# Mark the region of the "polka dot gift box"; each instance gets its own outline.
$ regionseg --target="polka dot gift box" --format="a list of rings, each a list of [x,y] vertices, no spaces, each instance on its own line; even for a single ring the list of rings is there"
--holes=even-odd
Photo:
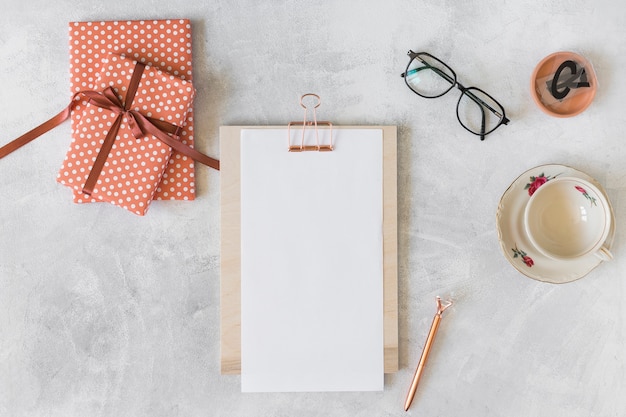
[[[72,99],[67,107],[47,121],[0,147],[0,158],[6,156],[69,119],[72,123],[72,143],[56,180],[72,189],[75,202],[109,202],[141,215],[145,214],[152,200],[193,200],[195,195],[194,160],[219,171],[220,162],[194,149],[193,126],[193,88],[191,84],[191,29],[189,20],[169,20],[110,22],[75,22],[70,24],[70,62]]]
[[[73,22],[69,24],[70,85],[72,94],[82,91],[94,89],[100,64],[105,57],[112,53],[129,57],[187,81],[192,81],[192,65],[191,22],[186,19],[166,20],[104,21],[96,22]],[[153,196],[154,200],[193,200],[195,196],[194,160],[174,150]],[[186,115],[186,122],[180,136],[182,142],[193,147],[194,139],[193,108]],[[85,98],[72,114],[72,131],[76,132],[75,127],[81,120],[83,114],[79,108],[87,103]],[[74,201],[78,203],[102,201],[79,192],[74,192]]]
[[[104,58],[99,73],[94,81],[94,90],[108,92],[112,103],[98,96],[92,98],[78,111],[80,118],[73,128],[72,141],[58,176],[58,182],[73,189],[76,195],[89,194],[92,200],[109,202],[139,215],[145,214],[159,187],[172,153],[171,147],[159,138],[168,136],[165,132],[179,134],[185,122],[193,101],[194,90],[191,83],[161,71],[150,65],[137,64],[135,60],[113,54]],[[163,122],[162,132],[153,131]],[[130,113],[120,111],[123,105]],[[153,126],[151,130],[145,128],[144,124]]]

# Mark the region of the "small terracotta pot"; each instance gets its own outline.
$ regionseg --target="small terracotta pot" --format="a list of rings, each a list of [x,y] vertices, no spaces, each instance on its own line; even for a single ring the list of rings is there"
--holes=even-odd
[[[591,103],[595,96],[597,88],[597,79],[593,67],[589,61],[576,53],[563,51],[554,53],[544,58],[535,68],[531,76],[530,85],[531,96],[540,109],[549,115],[562,118],[576,116],[585,110]],[[557,85],[553,87],[553,79],[557,77]]]

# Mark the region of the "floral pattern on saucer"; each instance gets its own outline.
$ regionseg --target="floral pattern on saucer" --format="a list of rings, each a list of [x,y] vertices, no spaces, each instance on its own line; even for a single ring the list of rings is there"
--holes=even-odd
[[[517,248],[517,246],[511,250],[514,252],[513,258],[517,258],[519,256],[523,262],[527,267],[531,267],[535,264],[534,263],[533,259],[529,256],[528,257],[527,253]]]
[[[525,189],[528,190],[528,195],[531,196],[535,193],[537,189],[550,180],[556,178],[559,174],[552,176],[546,176],[543,172],[539,175],[535,176],[530,176],[530,183],[526,183]]]
[[[525,172],[516,179],[503,194],[496,213],[496,225],[501,249],[505,257],[514,268],[527,277],[548,283],[566,283],[582,278],[599,265],[602,261],[597,257],[591,254],[572,260],[556,260],[547,257],[534,248],[525,231],[523,218],[526,205],[534,192],[545,183],[561,175],[581,178],[594,184],[606,197],[606,193],[598,182],[585,173],[564,165],[551,164],[535,167]],[[613,242],[615,229],[615,218],[611,207],[613,219],[606,245],[609,249]]]

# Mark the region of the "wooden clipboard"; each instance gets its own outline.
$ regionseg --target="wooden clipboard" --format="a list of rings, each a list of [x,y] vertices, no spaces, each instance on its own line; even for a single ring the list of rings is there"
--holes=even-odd
[[[221,202],[221,263],[220,286],[220,361],[222,374],[239,374],[241,370],[241,309],[240,296],[241,292],[240,203],[240,138],[242,129],[284,129],[287,136],[287,126],[220,126]],[[397,232],[397,131],[396,126],[333,126],[332,129],[381,129],[383,133],[383,283],[384,369],[385,373],[397,372],[399,364],[398,339],[398,291]]]

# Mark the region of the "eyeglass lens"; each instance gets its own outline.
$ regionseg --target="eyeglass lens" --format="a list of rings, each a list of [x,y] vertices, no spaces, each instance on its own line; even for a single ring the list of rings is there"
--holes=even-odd
[[[439,97],[447,92],[454,86],[456,79],[454,72],[439,60],[424,54],[418,54],[410,63],[405,75],[405,81],[410,88],[419,95],[429,98]]]
[[[467,129],[475,134],[488,133],[494,130],[501,123],[503,111],[502,107],[495,100],[485,93],[480,90],[473,88],[464,89],[457,106],[457,115],[460,123]]]

